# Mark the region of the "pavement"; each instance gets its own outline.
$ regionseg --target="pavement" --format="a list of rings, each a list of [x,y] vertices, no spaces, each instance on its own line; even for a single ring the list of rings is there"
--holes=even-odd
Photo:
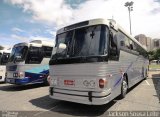
[[[113,112],[123,112],[125,113],[119,113],[124,115],[122,116],[128,115],[128,112],[139,111],[146,112],[153,111],[150,113],[152,114],[156,114],[154,115],[159,117],[160,113],[159,111],[159,116],[157,113],[151,113],[159,110],[160,112],[160,71],[150,71],[149,73],[149,77],[145,80],[144,80],[129,90],[129,91],[125,98],[121,100],[117,98],[105,105],[99,106],[92,106],[75,103],[55,100],[51,99],[48,95],[49,93],[48,91],[49,87],[38,84],[39,85],[32,85],[20,86],[8,84],[0,84],[0,109],[2,112],[1,111],[0,115],[4,116],[8,114],[17,115],[15,114],[31,117],[29,116],[41,117],[45,117],[52,116],[56,117],[85,116],[94,116],[105,117],[112,113],[113,115],[118,114]],[[136,112],[135,115],[137,114]]]

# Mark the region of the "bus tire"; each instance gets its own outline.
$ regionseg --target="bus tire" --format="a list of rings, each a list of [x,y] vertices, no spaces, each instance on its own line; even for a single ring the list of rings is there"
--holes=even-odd
[[[126,76],[124,76],[121,84],[121,93],[119,97],[120,97],[120,99],[126,98],[125,97],[126,95],[128,90],[128,86]]]
[[[47,79],[48,75],[47,74],[44,80],[44,85],[47,86],[49,85],[49,83]]]
[[[45,80],[44,83],[45,86],[48,86],[49,84],[47,80]]]
[[[144,80],[146,80],[148,76],[148,70],[146,69],[144,73]]]
[[[6,77],[5,76],[4,83],[7,83]]]

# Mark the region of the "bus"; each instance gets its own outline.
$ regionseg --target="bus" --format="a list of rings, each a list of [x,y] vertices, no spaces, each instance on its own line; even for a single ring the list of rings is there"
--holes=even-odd
[[[4,82],[7,80],[5,79],[6,73],[6,65],[8,61],[11,51],[11,49],[2,49],[4,50],[0,50],[0,82]]]
[[[50,97],[54,99],[67,101],[85,104],[90,105],[102,105],[107,103],[117,97],[124,98],[127,93],[128,89],[130,88],[147,77],[149,61],[147,52],[145,48],[134,38],[126,32],[120,27],[115,20],[109,19],[93,19],[91,20],[85,21],[71,25],[65,27],[58,30],[56,35],[56,39],[55,48],[53,49],[52,56],[49,62],[49,69],[50,73],[49,78],[50,85],[49,92]]]
[[[54,44],[55,43],[47,41],[39,40],[34,40],[28,43],[21,43],[15,44],[13,48],[7,65],[6,66],[7,71],[6,82],[12,84],[22,85],[31,84],[41,83],[48,84],[47,78],[49,73],[49,65],[48,65],[51,55]]]

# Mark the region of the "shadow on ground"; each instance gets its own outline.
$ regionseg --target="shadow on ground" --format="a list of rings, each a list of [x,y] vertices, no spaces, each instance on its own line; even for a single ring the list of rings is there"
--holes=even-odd
[[[36,84],[22,85],[15,85],[5,84],[7,85],[0,86],[0,90],[5,91],[9,91],[7,92],[14,91],[19,91],[32,89],[46,86],[42,84]]]
[[[0,86],[2,84],[5,84],[5,82],[0,82]]]
[[[155,89],[157,94],[155,95],[154,96],[158,97],[159,101],[160,104],[160,73],[155,73],[153,74],[152,75],[152,79],[154,86]]]
[[[115,101],[111,101],[111,102],[105,105],[99,106],[87,105],[75,103],[63,101],[60,101],[52,99],[48,96],[43,96],[45,97],[42,97],[28,101],[30,102],[34,105],[41,108],[49,110],[52,112],[58,112],[58,113],[70,115],[75,116],[99,116],[103,114],[105,112],[112,106],[116,103]]]
[[[61,114],[65,114],[73,116],[100,116],[104,114],[106,112],[114,105],[117,104],[115,103],[121,99],[118,97],[116,98],[112,101],[107,104],[99,106],[87,105],[75,103],[63,101],[60,101],[52,99],[48,96],[42,96],[44,97],[37,98],[29,101],[29,102],[38,107],[41,108],[48,110],[50,110],[50,112],[56,112]],[[135,87],[141,83],[141,82],[137,84],[130,89],[128,93],[132,92]]]

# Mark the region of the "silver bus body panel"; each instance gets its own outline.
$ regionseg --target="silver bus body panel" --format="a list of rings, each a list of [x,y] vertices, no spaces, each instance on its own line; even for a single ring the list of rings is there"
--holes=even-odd
[[[4,82],[5,80],[6,68],[6,66],[4,65],[0,65],[0,82]]]
[[[88,63],[70,64],[62,65],[50,66],[50,74],[51,78],[55,78],[58,79],[58,85],[56,86],[52,86],[50,87],[54,87],[54,91],[60,93],[54,93],[52,97],[51,95],[49,96],[55,99],[65,100],[69,101],[82,103],[87,104],[95,104],[97,105],[108,102],[118,96],[121,92],[120,88],[121,86],[122,77],[124,73],[127,73],[128,77],[128,84],[129,88],[136,84],[138,82],[142,80],[142,65],[147,64],[141,56],[134,55],[126,52],[125,51],[121,51],[120,53],[120,57],[119,61],[108,61],[110,62]],[[88,99],[88,97],[84,97],[84,96],[88,96],[88,92],[91,91],[94,93],[91,95],[95,95],[96,92],[100,96],[104,96],[103,93],[104,90],[109,91],[110,89],[110,95],[102,99],[103,101],[99,104],[100,98],[99,101],[94,103],[94,100],[98,100],[96,97],[91,103]],[[84,87],[83,82],[88,79],[93,80],[96,82],[96,86],[94,88],[90,88]],[[107,87],[104,89],[100,89],[98,85],[99,79],[101,79],[102,78],[106,78],[108,83],[107,82]],[[63,84],[65,79],[66,80],[75,80],[75,85],[73,86],[68,86],[68,87]],[[110,77],[108,76],[111,75]],[[83,99],[81,100],[78,99]]]
[[[0,65],[0,82],[5,82],[6,72],[6,65]],[[0,50],[0,52],[3,56],[3,53],[9,53],[10,55],[11,51],[11,48],[7,49]]]
[[[49,70],[51,79],[50,83],[52,80],[56,80],[57,84],[56,85],[51,83],[50,84],[50,97],[54,99],[62,100],[79,103],[93,105],[100,105],[108,103],[116,97],[120,95],[121,91],[121,86],[124,74],[127,74],[127,78],[128,88],[132,87],[143,79],[142,68],[147,69],[147,65],[149,64],[149,61],[142,56],[137,54],[138,55],[120,49],[119,60],[108,60],[108,62],[101,62],[85,63],[63,64],[51,65],[49,66]],[[70,29],[71,30],[72,30],[93,25],[102,24],[107,25],[109,28],[110,22],[109,20],[99,19],[88,20],[88,25],[81,26]],[[126,34],[129,38],[140,46],[145,50],[138,41],[126,33],[117,23],[113,23],[113,29],[117,31],[118,30],[119,30]],[[84,86],[84,81],[86,80],[91,81],[91,80],[95,81],[95,87],[88,87]],[[107,84],[104,88],[100,88],[99,85],[99,79],[101,79],[104,78],[107,80]],[[70,30],[65,30],[66,26],[57,31],[57,35],[65,32]],[[67,85],[69,86],[64,85],[65,80],[70,80],[74,82],[73,85]],[[90,97],[90,91],[92,95]],[[92,98],[92,100],[89,99]]]
[[[111,97],[110,99],[111,96],[109,95],[105,97],[98,98],[94,98],[93,96],[92,101],[93,102],[88,101],[88,97],[86,96],[74,95],[74,96],[57,93],[54,93],[54,96],[49,95],[51,96],[50,97],[54,99],[68,101],[78,103],[90,105],[102,105],[107,103],[111,101]],[[94,95],[94,92],[93,93]]]

